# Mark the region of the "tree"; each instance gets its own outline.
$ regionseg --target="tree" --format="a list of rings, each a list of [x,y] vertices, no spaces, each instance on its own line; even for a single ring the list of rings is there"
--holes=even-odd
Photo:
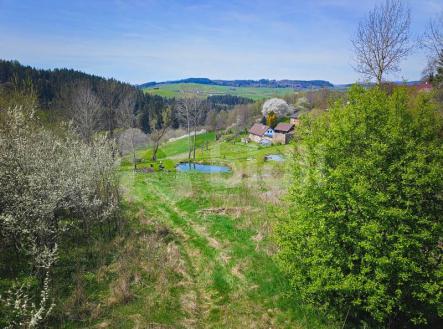
[[[235,123],[237,127],[240,131],[244,130],[250,127],[252,124],[254,120],[255,116],[252,106],[248,105],[237,105],[233,110],[236,114],[236,121]]]
[[[176,104],[177,111],[180,119],[183,122],[186,127],[188,138],[188,160],[190,160],[191,156],[192,149],[191,138],[191,125],[192,119],[191,114],[192,108],[194,105],[194,99],[197,97],[183,97],[178,100]]]
[[[134,105],[137,118],[137,127],[141,128],[145,133],[149,133],[149,115],[154,112],[158,115],[166,103],[171,104],[174,100],[167,100],[160,96],[147,94],[137,87],[111,79],[106,79],[96,76],[87,74],[69,69],[42,70],[22,65],[16,61],[5,61],[0,59],[0,107],[5,109],[11,106],[23,105],[26,109],[32,106],[39,108],[39,112],[44,114],[45,121],[54,124],[61,120],[73,119],[77,116],[75,112],[76,108],[73,104],[80,89],[89,88],[91,92],[99,101],[101,105],[99,125],[96,130],[106,130],[111,139],[116,128],[120,128],[118,121],[119,104],[125,98],[128,93],[134,94],[136,99]],[[177,122],[174,122],[175,126],[177,129]]]
[[[428,57],[428,63],[424,73],[427,78],[432,78],[437,72],[438,63],[441,59],[443,55],[443,13],[441,13],[440,16],[430,20],[430,21],[425,32],[421,38],[420,43],[421,47],[427,51]]]
[[[285,100],[284,99],[276,98],[271,98],[264,103],[262,107],[262,113],[264,117],[267,117],[268,113],[272,112],[278,117],[284,117],[292,113],[293,112],[293,108],[289,106]]]
[[[434,93],[435,99],[440,105],[440,112],[442,112],[443,113],[443,64],[443,51],[442,51],[439,58],[436,62],[435,69],[435,73],[431,81],[431,82],[435,88],[435,92]]]
[[[217,138],[219,137],[219,133],[222,129],[226,129],[227,127],[228,115],[227,111],[223,110],[217,114],[216,124],[216,128],[215,126]]]
[[[203,100],[192,94],[193,95],[183,97],[178,100],[176,105],[177,107],[177,111],[181,119],[184,123],[186,127],[188,136],[188,159],[191,160],[191,154],[194,153],[193,157],[195,161],[195,153],[196,131],[201,117],[204,110],[203,104]],[[191,134],[192,130],[194,133],[193,141],[191,138]]]
[[[275,126],[277,122],[277,116],[274,112],[270,111],[272,112],[268,112],[266,118],[266,125],[272,128],[275,127]]]
[[[309,101],[307,97],[303,96],[299,98],[298,98],[295,105],[295,109],[298,111],[309,111],[311,108],[312,110],[312,105]]]
[[[159,146],[171,124],[171,107],[166,107],[163,111],[161,117],[161,121],[156,118],[151,118],[150,122],[151,128],[150,139],[153,144],[153,148],[151,160],[156,162],[157,158],[157,154]]]
[[[76,131],[85,142],[90,143],[93,135],[99,127],[100,115],[102,109],[102,105],[100,100],[92,90],[90,86],[85,84],[78,86],[74,94],[71,102],[72,106],[72,110],[71,113]]]
[[[257,118],[259,114],[255,112],[255,108],[250,104],[244,104],[246,105],[240,104],[242,105],[237,105],[231,110],[227,113],[226,128],[230,129],[237,135],[241,134],[244,130],[249,128],[254,123]]]
[[[213,131],[217,130],[216,129],[217,119],[217,112],[214,110],[210,110],[207,114],[205,122],[205,124],[208,130]]]
[[[205,113],[207,109],[206,102],[199,98],[197,98],[195,104],[192,108],[191,113],[192,122],[194,135],[193,136],[193,159],[195,162],[196,156],[196,140],[197,130],[200,124],[204,114]]]
[[[120,111],[126,111],[127,106],[133,106],[129,111],[134,111],[134,102],[135,92],[131,86],[125,85],[120,83],[115,80],[107,80],[106,82],[102,82],[99,86],[97,93],[102,100],[104,109],[103,116],[104,127],[108,132],[108,137],[113,140],[114,136],[114,130],[118,127],[119,123],[122,123],[121,118]]]
[[[38,104],[38,95],[31,79],[28,78],[23,80],[20,80],[17,74],[13,75],[10,83],[0,84],[0,110],[5,109],[16,106],[21,106],[25,108],[36,108]]]
[[[117,116],[117,122],[119,126],[126,129],[126,133],[125,136],[129,142],[133,156],[133,160],[134,170],[138,169],[137,168],[136,149],[136,139],[137,133],[136,126],[137,122],[135,112],[135,93],[127,92],[119,101],[117,107],[114,111],[116,112]],[[109,113],[109,107],[108,110]]]
[[[355,59],[356,63],[355,70],[370,79],[375,78],[378,84],[381,84],[386,74],[399,71],[399,64],[410,52],[412,48],[409,42],[410,16],[410,10],[404,7],[400,0],[387,0],[384,4],[377,6],[371,11],[366,19],[359,24],[356,34],[352,41],[355,53]]]
[[[435,75],[433,78],[433,82],[437,87],[443,86],[443,49],[435,65]]]
[[[391,97],[379,88],[368,90],[356,86],[350,92],[348,104],[334,106],[331,110],[316,118],[306,117],[298,128],[298,145],[292,170],[293,176],[289,197],[290,203],[289,217],[280,222],[276,235],[279,247],[279,262],[304,300],[321,308],[331,310],[343,320],[346,316],[349,327],[368,326],[378,328],[435,327],[443,316],[441,305],[442,291],[441,275],[442,271],[441,248],[443,209],[442,195],[443,185],[443,157],[442,120],[428,95],[420,95],[415,99],[408,97],[405,89],[395,90]]]

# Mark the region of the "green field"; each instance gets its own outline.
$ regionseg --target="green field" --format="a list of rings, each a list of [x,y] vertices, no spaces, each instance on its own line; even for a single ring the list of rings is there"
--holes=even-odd
[[[294,89],[290,88],[269,88],[247,87],[233,87],[212,85],[193,83],[178,83],[176,84],[166,84],[143,89],[145,92],[150,94],[163,96],[164,97],[179,97],[182,91],[190,93],[190,92],[197,93],[203,97],[214,95],[230,94],[231,95],[245,97],[255,100],[274,97],[281,97],[285,95],[294,93]]]
[[[213,132],[197,136],[197,158],[199,162],[229,165],[233,172],[225,174],[212,174],[175,172],[175,164],[187,158],[186,139],[164,144],[159,150],[159,160],[166,165],[167,170],[150,173],[133,172],[129,157],[123,159],[120,170],[125,216],[130,219],[126,239],[119,239],[111,249],[108,263],[94,273],[86,272],[84,277],[89,286],[89,303],[101,306],[98,316],[89,316],[87,324],[76,321],[65,323],[65,327],[137,328],[335,328],[321,313],[300,303],[273,259],[275,248],[272,238],[273,226],[285,212],[285,204],[281,200],[288,183],[287,166],[290,162],[292,146],[275,146],[264,148],[254,143],[242,144],[237,137],[229,141],[216,141]],[[150,166],[150,150],[140,150],[137,155],[142,161],[139,167]],[[283,162],[264,162],[264,155],[279,154],[288,159]]]

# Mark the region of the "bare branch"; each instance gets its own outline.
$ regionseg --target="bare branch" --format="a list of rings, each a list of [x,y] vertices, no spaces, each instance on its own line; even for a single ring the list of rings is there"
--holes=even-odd
[[[400,0],[387,0],[382,6],[376,6],[369,14],[367,18],[359,24],[356,34],[352,41],[355,52],[355,59],[356,65],[354,69],[369,79],[375,78],[379,85],[387,73],[399,71],[399,63],[411,52],[412,47],[409,41],[410,17],[410,11],[402,4]]]
[[[427,28],[425,32],[421,37],[419,41],[421,48],[427,52],[428,62],[424,72],[425,77],[429,77],[435,74],[436,69],[439,58],[443,52],[443,12],[440,15],[430,20],[428,24]]]
[[[177,107],[177,111],[180,118],[184,123],[186,125],[188,137],[188,143],[189,149],[188,156],[189,160],[193,151],[193,157],[195,160],[196,136],[196,131],[205,110],[204,103],[202,99],[193,94],[192,95],[183,97],[178,100]],[[191,141],[191,129],[193,129],[194,135],[193,141]]]
[[[162,117],[161,123],[158,118],[154,117],[150,118],[150,124],[151,132],[149,137],[153,144],[153,151],[151,159],[153,161],[157,161],[157,152],[159,147],[163,140],[165,135],[169,128],[171,124],[172,119],[171,114],[171,107],[166,107],[162,112],[161,119]]]
[[[90,86],[84,85],[80,85],[76,90],[73,96],[72,104],[73,108],[73,117],[74,127],[82,139],[88,143],[90,143],[93,135],[99,127],[100,115],[102,109],[102,105],[100,100],[92,90]]]

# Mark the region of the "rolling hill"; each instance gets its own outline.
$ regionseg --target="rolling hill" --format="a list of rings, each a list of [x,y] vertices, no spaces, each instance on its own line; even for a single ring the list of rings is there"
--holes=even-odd
[[[165,97],[175,97],[182,92],[196,93],[204,97],[215,95],[220,95],[227,94],[255,99],[254,100],[276,96],[281,96],[292,93],[296,90],[302,90],[326,88],[332,88],[335,86],[328,81],[320,80],[314,80],[310,81],[300,80],[269,80],[265,79],[257,80],[213,80],[205,78],[190,78],[188,79],[160,82],[150,82],[139,85],[138,87],[147,93],[158,95]]]

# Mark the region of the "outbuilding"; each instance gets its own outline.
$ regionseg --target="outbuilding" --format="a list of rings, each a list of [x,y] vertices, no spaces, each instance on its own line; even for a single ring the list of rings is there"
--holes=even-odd
[[[298,126],[300,122],[300,112],[296,112],[290,116],[290,124],[292,124],[296,126]]]
[[[274,128],[274,132],[272,140],[274,144],[287,144],[290,140],[292,137],[294,133],[294,124],[290,123],[284,123],[280,122],[282,123],[278,123],[276,127]]]

